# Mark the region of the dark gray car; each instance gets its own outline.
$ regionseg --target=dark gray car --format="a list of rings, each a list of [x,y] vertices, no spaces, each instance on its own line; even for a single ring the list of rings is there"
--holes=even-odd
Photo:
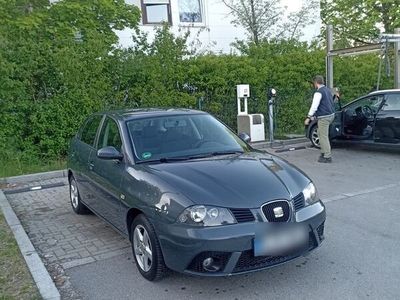
[[[92,115],[85,122],[71,142],[68,160],[71,205],[74,211],[79,214],[91,211],[105,220],[132,242],[133,255],[140,273],[148,280],[159,280],[168,269],[186,273],[208,276],[222,276],[259,270],[280,264],[306,254],[318,247],[323,239],[325,207],[319,199],[314,185],[304,173],[280,158],[253,149],[224,125],[207,113],[193,110],[175,109],[146,109],[105,112]]]

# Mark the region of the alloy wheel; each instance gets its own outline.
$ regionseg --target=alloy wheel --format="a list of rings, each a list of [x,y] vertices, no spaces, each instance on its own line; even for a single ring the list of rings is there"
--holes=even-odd
[[[142,225],[138,225],[135,227],[133,240],[134,252],[135,256],[140,268],[145,272],[147,272],[151,269],[152,263],[152,247],[150,239],[147,231]]]
[[[319,142],[319,138],[317,129],[315,126],[313,130],[312,129],[311,139],[314,146],[318,147],[320,146]]]
[[[72,206],[73,206],[76,210],[79,204],[79,196],[78,191],[75,180],[71,180],[70,187],[70,198]]]

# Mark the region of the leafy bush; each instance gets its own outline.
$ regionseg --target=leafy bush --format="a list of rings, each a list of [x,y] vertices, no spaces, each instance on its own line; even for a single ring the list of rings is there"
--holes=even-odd
[[[167,27],[158,28],[155,39],[151,42],[138,30],[134,38],[135,46],[129,49],[119,49],[115,47],[117,39],[113,29],[120,29],[126,26],[134,28],[139,20],[139,12],[135,7],[125,4],[124,0],[106,1],[61,1],[49,6],[47,1],[41,0],[36,2],[33,12],[15,9],[15,1],[8,0],[0,8],[0,154],[3,159],[17,156],[19,162],[56,159],[66,155],[68,142],[86,116],[95,111],[118,108],[155,107],[181,107],[200,108],[217,116],[232,128],[236,128],[236,85],[246,83],[251,84],[250,112],[267,114],[266,91],[273,86],[278,92],[276,112],[277,134],[303,132],[302,123],[311,102],[313,92],[310,81],[315,74],[325,74],[325,52],[314,45],[293,41],[276,41],[264,42],[259,45],[239,43],[240,55],[216,55],[212,54],[196,55],[187,49],[186,36],[174,37]],[[368,92],[377,82],[378,56],[368,55],[360,57],[335,58],[335,83],[341,87],[344,100],[349,100]],[[392,81],[384,78],[383,87],[390,87]]]

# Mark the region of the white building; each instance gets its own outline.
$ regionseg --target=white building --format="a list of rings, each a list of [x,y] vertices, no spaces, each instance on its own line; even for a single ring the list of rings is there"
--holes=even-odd
[[[202,50],[210,50],[214,52],[221,52],[228,53],[232,51],[231,43],[237,39],[241,40],[246,38],[245,30],[232,24],[232,18],[228,7],[220,0],[126,0],[127,3],[137,5],[141,10],[141,29],[147,33],[148,31],[150,38],[154,32],[154,27],[164,22],[171,24],[172,30],[176,35],[191,30],[191,38],[201,43],[197,46]],[[117,32],[120,38],[120,44],[126,47],[132,45],[132,32],[129,29]],[[319,34],[320,22],[315,22],[317,23],[305,29],[304,40],[310,40],[314,37]],[[300,8],[303,0],[281,0],[283,5],[287,5],[289,12]]]

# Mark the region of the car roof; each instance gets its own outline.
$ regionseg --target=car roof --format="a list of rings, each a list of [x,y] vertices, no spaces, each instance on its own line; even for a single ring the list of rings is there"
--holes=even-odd
[[[141,118],[146,117],[155,117],[172,116],[181,115],[204,114],[208,113],[201,111],[192,109],[178,108],[142,108],[140,109],[129,109],[117,110],[102,112],[105,114],[111,115],[115,118],[122,120],[128,120]]]
[[[400,89],[385,89],[387,90],[382,90],[374,91],[368,94],[369,95],[379,94],[386,93],[400,93]]]

